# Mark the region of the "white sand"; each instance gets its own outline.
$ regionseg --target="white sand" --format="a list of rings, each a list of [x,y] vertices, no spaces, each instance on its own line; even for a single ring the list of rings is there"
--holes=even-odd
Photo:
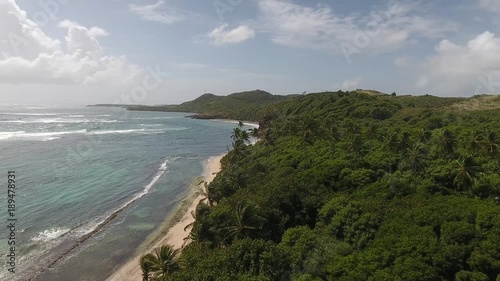
[[[191,230],[184,231],[184,228],[195,220],[190,213],[195,211],[198,204],[203,198],[202,194],[195,199],[181,219],[172,227],[164,237],[154,244],[148,249],[133,258],[114,273],[107,281],[138,281],[142,280],[142,273],[139,264],[140,257],[144,254],[153,251],[153,249],[166,244],[172,245],[176,249],[181,249]],[[208,183],[212,182],[216,174],[220,171],[221,167],[220,161],[224,155],[216,157],[209,158],[209,162],[204,172],[204,180]]]

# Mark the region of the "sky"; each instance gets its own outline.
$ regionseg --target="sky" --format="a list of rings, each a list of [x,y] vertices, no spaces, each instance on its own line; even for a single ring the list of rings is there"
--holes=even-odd
[[[361,89],[374,89],[388,93],[447,96],[465,96],[500,93],[500,0],[438,0],[434,1],[362,0],[116,0],[0,0],[0,103],[61,104],[123,103],[128,104],[173,104],[193,99],[205,93],[224,95],[242,91],[259,89],[282,95],[309,92]]]

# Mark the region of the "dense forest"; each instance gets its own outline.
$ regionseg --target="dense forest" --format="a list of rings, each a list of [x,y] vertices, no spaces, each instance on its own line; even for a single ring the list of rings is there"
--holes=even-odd
[[[500,280],[500,109],[500,97],[481,96],[468,99],[425,96],[414,97],[339,91],[290,97],[270,105],[260,104],[251,117],[244,109],[235,119],[260,120],[260,129],[246,131],[239,127],[227,135],[233,139],[233,148],[222,161],[223,169],[206,189],[206,200],[195,211],[196,222],[191,227],[190,242],[180,254],[167,245],[153,254],[144,256],[141,261],[145,280],[213,281],[218,280],[272,281],[277,280],[315,281],[326,280],[442,280],[475,281]],[[254,135],[260,140],[252,146],[248,140]]]

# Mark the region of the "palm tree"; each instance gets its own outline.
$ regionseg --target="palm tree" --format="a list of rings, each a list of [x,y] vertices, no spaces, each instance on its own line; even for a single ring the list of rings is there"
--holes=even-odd
[[[403,132],[402,137],[401,135],[401,139],[399,142],[399,150],[403,153],[407,152],[411,147],[410,133],[407,132]]]
[[[192,216],[194,220],[190,223],[184,227],[184,231],[186,231],[193,228],[197,221],[196,211],[195,213],[195,211],[191,211],[191,216]]]
[[[399,141],[397,135],[397,133],[393,132],[388,135],[382,137],[383,143],[383,149],[387,151],[386,154],[390,159],[392,159],[388,165],[388,172],[392,174],[393,170],[393,164],[389,164],[396,162],[396,159],[399,147]]]
[[[483,136],[476,131],[472,131],[469,135],[468,137],[467,144],[467,148],[469,149],[473,152],[475,152],[479,149]]]
[[[238,121],[238,127],[240,128],[244,127],[244,125],[243,121]]]
[[[474,184],[476,179],[479,172],[479,167],[470,156],[466,158],[461,160],[456,160],[456,175],[454,179],[454,183],[459,191],[465,191],[470,189]]]
[[[371,139],[375,139],[378,135],[378,126],[376,125],[370,125],[367,129],[365,133],[367,137]]]
[[[348,151],[349,150],[356,156],[357,156],[361,153],[363,149],[363,145],[361,137],[358,135],[353,135],[347,138]]]
[[[207,237],[203,235],[205,228],[203,224],[203,223],[196,221],[186,226],[185,230],[186,230],[191,227],[191,230],[188,236],[184,238],[184,242],[183,246],[189,241],[194,244],[201,243],[203,239],[202,237]]]
[[[250,131],[250,136],[254,138],[259,138],[259,129],[257,128],[252,128],[254,129],[249,129]]]
[[[444,130],[439,137],[438,142],[439,145],[441,150],[444,154],[448,156],[452,156],[454,152],[456,141],[455,137],[452,132],[448,130]]]
[[[193,218],[194,219],[192,223],[188,224],[184,229],[184,231],[186,231],[194,226],[196,223],[200,222],[200,219],[198,219],[204,215],[208,214],[209,208],[208,210],[207,205],[202,202],[204,199],[202,199],[194,211],[191,211],[191,215]]]
[[[412,146],[412,148],[408,149],[407,156],[402,162],[401,165],[410,169],[415,174],[422,170],[424,170],[423,169],[425,165],[425,161],[427,158],[427,151],[422,144],[419,143]]]
[[[191,212],[191,214],[194,219],[194,221],[186,226],[183,231],[191,230],[189,234],[184,240],[184,245],[189,241],[192,243],[200,243],[207,240],[210,235],[210,224],[206,222],[205,218],[210,211],[210,207],[203,203],[200,203],[194,212]]]
[[[158,248],[156,248],[154,254],[154,259],[152,260],[153,268],[163,277],[176,271],[179,269],[179,265],[177,263],[176,258],[178,255],[179,251],[174,249],[171,245],[165,245]]]
[[[265,130],[261,137],[262,140],[265,146],[270,146],[274,145],[274,137],[273,130],[269,128]]]
[[[344,120],[342,124],[343,130],[343,134],[345,138],[361,133],[359,126],[358,126],[351,120],[348,119]]]
[[[334,142],[336,142],[340,141],[341,138],[341,134],[337,126],[336,125],[332,125],[330,126],[329,135],[330,139]]]
[[[494,131],[488,131],[484,136],[484,148],[488,154],[493,155],[494,155],[498,152],[499,144],[498,144],[496,139],[496,135]]]
[[[384,143],[384,149],[387,149],[392,152],[395,153],[397,152],[399,145],[399,141],[395,132],[383,137]]]
[[[297,128],[298,120],[300,120],[296,117],[293,118],[286,118],[285,117],[284,122],[279,123],[274,126],[276,132],[277,132],[281,135],[290,135],[294,134],[298,131]],[[270,128],[268,127],[267,126],[266,130]]]
[[[196,220],[189,224],[184,228],[184,231],[191,229],[188,236],[184,238],[184,242],[183,247],[188,241],[191,243],[198,244],[204,241],[206,237],[210,234],[206,231],[208,230],[205,223],[197,219],[198,216],[193,211],[191,214],[195,219]]]
[[[149,281],[151,277],[154,270],[154,261],[155,257],[150,253],[147,254],[140,257],[140,265],[142,273],[143,279],[141,280],[145,281]]]
[[[245,143],[249,142],[249,139],[250,137],[247,131],[243,130],[241,130],[240,135],[240,139]]]
[[[249,140],[249,136],[248,132],[239,128],[234,128],[232,132],[232,133],[231,137],[233,141],[241,141],[244,143],[248,142]]]
[[[432,135],[432,133],[427,129],[424,128],[420,130],[418,134],[418,139],[420,142],[425,144],[431,137]]]
[[[259,122],[259,128],[262,129],[266,129],[270,127],[271,123],[271,121],[277,118],[278,117],[277,113],[266,113]]]
[[[231,137],[233,141],[235,141],[241,139],[241,131],[243,131],[239,128],[234,128],[232,132],[232,133]]]
[[[244,141],[237,139],[239,140],[236,140],[232,143],[233,155],[236,156],[236,160],[244,156],[245,152],[246,145],[245,145]]]
[[[204,188],[201,193],[202,196],[203,194],[203,198],[199,201],[202,202],[207,201],[209,206],[213,208],[216,202],[217,194],[213,188],[206,182],[204,182]]]
[[[262,228],[263,222],[263,218],[256,214],[256,208],[247,204],[239,203],[236,207],[234,215],[231,221],[231,225],[224,228],[227,232],[226,237],[234,239],[238,238],[247,237],[257,232]]]
[[[312,141],[312,136],[314,136],[316,131],[317,131],[317,124],[313,118],[309,117],[304,117],[299,120],[298,124],[298,128],[297,128],[301,134],[302,140],[306,143],[310,144]]]

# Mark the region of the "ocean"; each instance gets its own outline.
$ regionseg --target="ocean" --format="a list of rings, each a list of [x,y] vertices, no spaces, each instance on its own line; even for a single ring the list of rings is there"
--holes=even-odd
[[[119,264],[125,263],[137,251],[138,247],[162,227],[166,219],[186,196],[196,180],[201,174],[210,157],[226,153],[231,144],[231,130],[237,125],[230,122],[187,119],[183,113],[144,112],[130,112],[120,108],[81,107],[0,106],[0,159],[1,205],[0,222],[5,225],[0,232],[0,251],[4,257],[9,253],[7,221],[7,171],[15,171],[16,181],[15,193],[16,245],[16,273],[8,273],[6,261],[1,263],[0,270],[0,280],[79,281],[105,280]]]

